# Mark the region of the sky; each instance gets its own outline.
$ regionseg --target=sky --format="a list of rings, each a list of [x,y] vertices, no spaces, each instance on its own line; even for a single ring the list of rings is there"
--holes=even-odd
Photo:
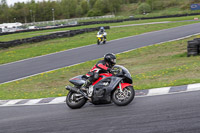
[[[12,5],[17,2],[27,2],[31,0],[7,0],[7,4],[10,5]],[[42,0],[35,0],[36,2],[39,1],[44,1]]]

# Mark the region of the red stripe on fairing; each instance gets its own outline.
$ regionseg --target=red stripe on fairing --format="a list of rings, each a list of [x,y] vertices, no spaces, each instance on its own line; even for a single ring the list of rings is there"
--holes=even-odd
[[[114,76],[110,73],[103,73],[98,75],[100,76],[98,80],[97,80],[91,85],[94,85],[98,83],[98,82],[104,78]]]
[[[102,64],[98,64],[98,67],[103,68],[101,69],[107,70],[109,68],[107,67],[106,66]]]
[[[104,78],[100,77],[99,79],[95,81],[92,85],[94,85],[98,83],[98,82]]]

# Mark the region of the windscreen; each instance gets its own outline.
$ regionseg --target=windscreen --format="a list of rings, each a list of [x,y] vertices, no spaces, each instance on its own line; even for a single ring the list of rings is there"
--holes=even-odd
[[[114,68],[118,68],[122,69],[124,75],[129,81],[129,83],[132,83],[132,78],[130,72],[128,71],[129,70],[124,67],[120,65],[115,65]]]

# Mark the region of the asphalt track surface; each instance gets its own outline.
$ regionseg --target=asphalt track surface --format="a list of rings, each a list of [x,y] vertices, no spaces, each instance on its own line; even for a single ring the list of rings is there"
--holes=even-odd
[[[105,105],[96,105],[86,104],[83,108],[75,110],[70,109],[64,104],[51,105],[33,106],[2,107],[0,107],[0,133],[124,133],[191,133],[200,133],[200,96],[200,91],[195,91],[193,92],[180,93],[174,94],[157,96],[141,97],[136,97],[128,106],[122,107],[117,106],[113,104]]]
[[[33,75],[39,73],[68,66],[79,63],[103,57],[104,54],[109,52],[116,53],[120,53],[128,50],[135,49],[141,47],[150,45],[163,42],[180,38],[195,34],[200,33],[200,23],[194,23],[196,24],[192,24],[163,30],[152,32],[125,38],[112,41],[110,41],[105,45],[90,45],[85,47],[79,48],[74,49],[61,52],[52,54],[45,56],[38,57],[26,60],[8,64],[0,65],[0,83],[3,83],[22,78]]]

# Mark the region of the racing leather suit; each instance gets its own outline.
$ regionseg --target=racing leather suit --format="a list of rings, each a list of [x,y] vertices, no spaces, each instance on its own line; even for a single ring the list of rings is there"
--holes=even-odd
[[[96,34],[101,35],[102,33],[104,38],[106,41],[106,36],[107,34],[104,29],[102,32],[101,30]]]
[[[88,78],[83,86],[83,87],[87,88],[94,82],[99,78],[99,74],[102,73],[110,72],[111,68],[112,68],[111,66],[107,64],[105,60],[101,60],[96,64],[94,66],[86,75]]]

